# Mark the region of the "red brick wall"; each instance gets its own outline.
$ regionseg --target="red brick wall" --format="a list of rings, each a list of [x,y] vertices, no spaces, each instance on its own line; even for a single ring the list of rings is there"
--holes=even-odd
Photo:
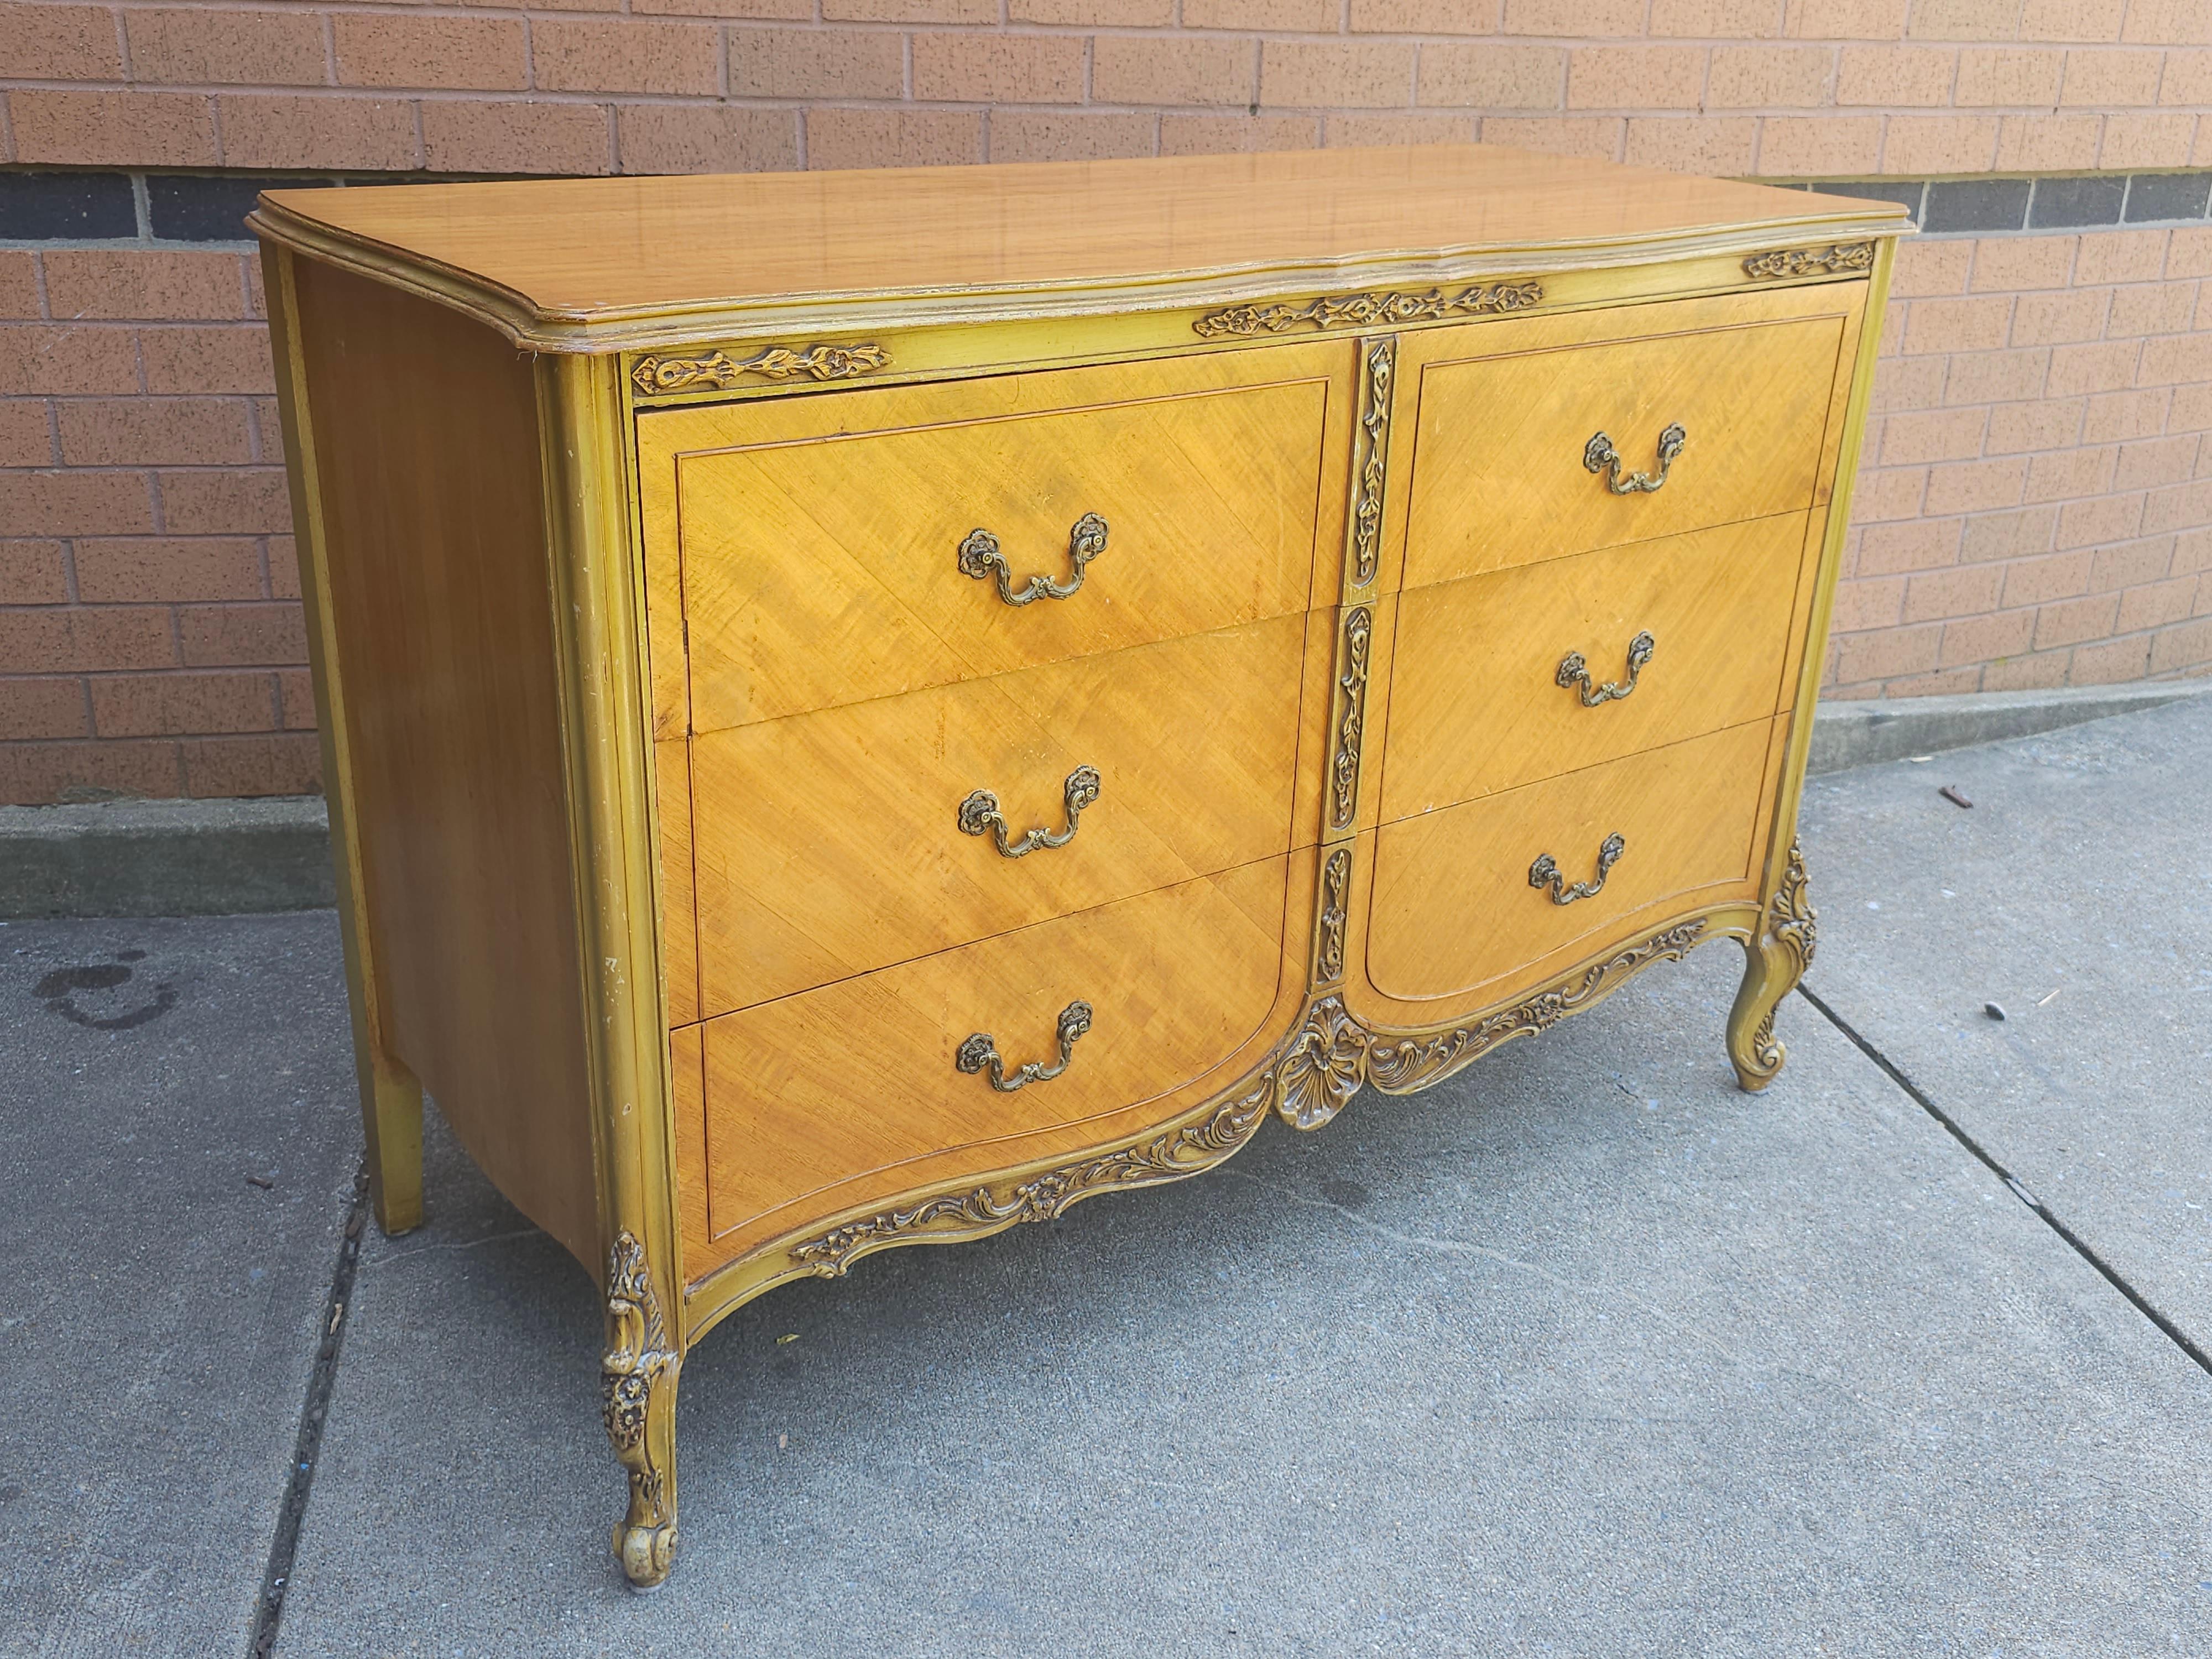
[[[2212,167],[2212,0],[627,0],[319,5],[0,3],[0,167],[365,173],[641,172],[951,162],[1471,138],[1772,180],[2146,172]],[[313,787],[316,760],[266,355],[251,259],[238,247],[17,241],[0,222],[0,802],[129,793],[258,793]],[[2198,308],[2204,229],[2113,229],[1926,240],[1905,256],[1830,666],[1831,696],[2087,682],[2212,666],[2206,543],[2212,312]]]

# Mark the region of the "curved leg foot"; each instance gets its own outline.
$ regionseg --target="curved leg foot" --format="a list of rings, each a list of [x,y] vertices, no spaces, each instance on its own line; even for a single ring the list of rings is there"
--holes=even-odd
[[[668,1344],[665,1322],[642,1246],[626,1231],[611,1249],[607,1312],[610,1346],[603,1358],[603,1407],[607,1433],[629,1476],[627,1514],[613,1530],[612,1548],[631,1586],[642,1591],[658,1588],[668,1576],[677,1542],[674,1452],[675,1404],[681,1357]]]
[[[1787,1051],[1774,1033],[1775,1012],[1781,1000],[1799,982],[1813,959],[1816,940],[1817,914],[1808,901],[1807,878],[1800,848],[1793,840],[1783,881],[1768,903],[1761,938],[1746,941],[1747,968],[1727,1024],[1727,1045],[1741,1087],[1748,1092],[1762,1090],[1782,1068]]]

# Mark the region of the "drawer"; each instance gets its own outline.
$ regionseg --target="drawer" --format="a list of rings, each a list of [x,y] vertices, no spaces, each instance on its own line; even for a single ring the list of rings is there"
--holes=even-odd
[[[1290,842],[1306,612],[1213,633],[701,735],[690,739],[702,1012],[716,1014],[1282,853]],[[1030,829],[1066,833],[1068,795],[1094,781],[1065,844],[1019,852]],[[997,829],[971,814],[963,833],[963,806],[979,790],[995,796],[1011,853],[1000,851]]]
[[[1287,859],[1279,857],[709,1021],[703,1024],[707,1180],[710,1232],[722,1236],[780,1206],[864,1176],[940,1153],[1008,1142],[978,1160],[978,1168],[1019,1162],[1019,1138],[1110,1115],[1168,1095],[1233,1060],[1267,1022],[1280,983]],[[975,1065],[984,1035],[1013,1084],[1023,1066],[1067,1064],[1062,1073],[1003,1092],[993,1086],[988,1064]],[[1078,1004],[1088,1009],[1088,1025],[1061,1048],[1062,1016]]]
[[[1453,358],[1442,341],[1420,365],[1403,583],[1411,587],[1622,544],[1804,509],[1814,502],[1831,407],[1838,398],[1845,317],[1836,314],[1726,323],[1735,308],[1697,301],[1533,324],[1496,325],[1464,330],[1466,356]],[[1571,331],[1632,328],[1643,337],[1522,349]],[[1662,439],[1679,428],[1680,452],[1662,467]],[[1600,434],[1620,459],[1592,470]],[[1610,484],[1638,478],[1656,487],[1615,493]]]
[[[1307,609],[1319,531],[1340,526],[1340,504],[1322,512],[1321,483],[1333,392],[1343,402],[1353,349],[1334,343],[916,386],[846,392],[642,414],[638,421],[644,517],[654,589],[664,586],[672,539],[680,578],[690,730],[709,732],[1201,632]],[[655,658],[672,656],[667,631],[655,623]]]
[[[1381,828],[1376,834],[1374,878],[1366,946],[1368,980],[1382,994],[1410,1002],[1459,995],[1581,945],[1590,950],[1638,913],[1742,896],[1753,876],[1774,721],[1762,720]],[[1555,860],[1562,887],[1594,881],[1605,842],[1617,834],[1624,844],[1595,895],[1559,904],[1550,890],[1532,885],[1531,866],[1545,854]]]
[[[1773,714],[1780,704],[1801,574],[1814,524],[1802,512],[1500,571],[1406,592],[1400,599],[1381,796],[1383,819],[1401,818]]]

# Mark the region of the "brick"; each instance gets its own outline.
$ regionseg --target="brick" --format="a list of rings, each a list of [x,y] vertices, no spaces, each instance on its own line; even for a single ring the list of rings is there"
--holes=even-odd
[[[2160,87],[2160,101],[2162,105],[2200,106],[2212,103],[2212,51],[2174,51],[2165,53],[2165,68]]]
[[[277,683],[280,724],[283,729],[312,731],[318,728],[318,715],[311,676],[302,669],[277,670],[275,677]]]
[[[1261,44],[1261,102],[1273,108],[1401,108],[1413,102],[1415,53],[1412,46],[1382,42],[1324,44],[1268,40]]]
[[[1971,288],[1975,291],[2020,292],[2023,290],[2066,288],[2070,281],[2080,238],[2073,234],[1998,236],[1984,238],[1976,243]]]
[[[1643,32],[1646,12],[1645,0],[1504,0],[1501,27],[1504,33],[1583,40],[1640,36]]]
[[[1084,94],[1084,42],[1079,37],[1043,34],[958,33],[945,32],[917,34],[913,40],[913,85],[915,98],[936,102],[1016,103],[1078,103]]]
[[[2093,556],[2089,592],[2107,593],[2167,579],[2171,569],[2174,538],[2170,537],[2154,537],[2096,549]]]
[[[420,166],[413,106],[404,100],[338,94],[322,96],[226,94],[218,99],[224,163],[237,167],[310,167],[405,171]]]
[[[1702,99],[1706,53],[1698,47],[1656,46],[1577,47],[1569,53],[1566,100],[1568,109],[1695,110]]]
[[[2001,662],[1994,661],[1984,666],[1982,689],[1986,691],[2053,689],[2067,684],[2067,669],[2073,653],[2063,648],[2055,651],[2019,655]]]
[[[138,351],[144,366],[147,392],[155,394],[228,393],[272,393],[275,387],[268,333],[258,326],[185,327],[143,329],[138,335]]]
[[[1613,161],[1620,159],[1626,125],[1620,118],[1484,118],[1481,125],[1481,142],[1541,152]]]
[[[69,579],[62,542],[57,540],[0,540],[0,606],[59,605],[69,601]]]
[[[1916,301],[1910,308],[1904,337],[1904,350],[1909,354],[1985,350],[2001,348],[2008,343],[2013,301],[2008,295],[1990,295],[1968,298],[1929,298]]]
[[[157,473],[166,530],[175,535],[250,535],[290,531],[289,498],[282,468],[238,469]]]
[[[70,466],[203,465],[242,463],[252,459],[246,405],[238,399],[178,398],[89,398],[64,400],[58,408],[63,463]]]
[[[539,89],[709,96],[720,91],[720,32],[706,25],[658,21],[539,18],[531,25],[529,58],[532,81]]]
[[[7,95],[16,161],[94,165],[185,167],[214,165],[217,157],[211,100],[201,94],[112,91],[84,92],[16,89]]]
[[[1924,501],[1928,474],[1925,468],[1901,468],[1875,471],[1863,474],[1856,483],[1852,506],[1854,520],[1870,526],[1880,522],[1913,519],[1920,514]]]
[[[2061,344],[2053,349],[2051,365],[2046,381],[2046,391],[2055,397],[2118,390],[2132,385],[2141,347],[2136,342],[2121,341],[2077,344]]]
[[[817,169],[978,162],[983,159],[983,124],[981,113],[825,108],[810,108],[805,113],[807,165]]]
[[[1889,108],[1903,106],[1944,107],[1951,105],[1958,64],[1956,53],[1944,50],[1892,46],[1843,47],[1838,57],[1834,102],[1840,107],[1858,106]]]
[[[1502,45],[1464,46],[1429,44],[1421,47],[1417,91],[1419,103],[1500,110],[1557,109],[1564,106],[1566,52],[1552,46]]]
[[[1959,519],[1913,519],[1893,524],[1871,524],[1863,527],[1856,568],[1861,576],[1886,575],[1945,568],[1956,562],[1963,523]]]
[[[2170,279],[2212,276],[2212,225],[2179,227],[2171,231],[2164,275]]]
[[[2035,614],[2032,609],[1956,617],[1946,623],[1938,656],[1939,665],[1948,667],[1966,664],[1981,664],[2028,650],[2033,641]]]
[[[1892,294],[1894,299],[1960,295],[1966,292],[1977,245],[1970,241],[1907,240],[1898,247],[1893,273]]]
[[[2101,444],[2155,436],[2164,432],[2172,393],[2165,388],[2150,388],[2105,393],[2087,398],[2082,442]]]
[[[2087,447],[2038,454],[2032,459],[2024,500],[2032,503],[2068,501],[2109,489],[2117,462],[2117,448],[2111,447]]]
[[[796,168],[799,163],[799,118],[797,112],[732,106],[627,105],[617,107],[620,170],[633,173],[668,174],[720,172],[755,172]]]
[[[2081,234],[2074,278],[2078,287],[2094,283],[2147,282],[2160,279],[2164,270],[2169,232],[2160,229],[2100,231]]]
[[[145,796],[171,797],[179,792],[181,775],[174,742],[86,740],[13,744],[0,749],[0,803],[33,805]]]
[[[2010,335],[2013,343],[2019,346],[2073,343],[2102,339],[2112,289],[2099,288],[2051,294],[2023,293],[2015,305]]]
[[[1978,407],[1891,416],[1884,422],[1879,456],[1883,465],[1907,465],[1978,458],[1988,412]]]
[[[1169,113],[1160,118],[1158,142],[1159,155],[1167,155],[1238,153],[1313,148],[1319,143],[1319,123],[1316,116],[1202,116]]]
[[[1705,95],[1705,107],[1747,109],[1820,107],[1827,105],[1833,58],[1825,48],[1780,46],[1717,46],[1712,52]]]
[[[836,30],[764,28],[731,31],[729,77],[733,96],[860,99],[898,99],[903,95],[904,66],[902,37],[893,33]]]
[[[144,475],[136,472],[37,471],[0,473],[0,525],[16,536],[141,533],[154,528],[151,500]]]
[[[2016,458],[2004,458],[1936,465],[1929,469],[1924,510],[1935,515],[1983,511],[2017,506],[2022,503],[2027,470],[2025,461]]]
[[[1338,0],[1183,0],[1182,23],[1185,28],[1310,33],[1334,33],[1342,9]]]
[[[1654,0],[1647,27],[1650,36],[1705,39],[1761,39],[1775,37],[1781,33],[1781,21],[1772,0]]]
[[[629,0],[628,9],[635,15],[695,16],[753,21],[811,21],[816,15],[814,0]],[[612,9],[604,0],[588,0],[586,9]]]
[[[124,11],[133,82],[263,86],[323,86],[327,79],[321,19],[303,10],[197,9],[131,8]]]
[[[265,542],[270,597],[297,599],[301,596],[295,541],[291,535],[270,536]]]
[[[196,798],[241,798],[320,793],[321,786],[319,742],[312,735],[283,734],[264,737],[221,737],[187,740],[179,745],[185,791]]]
[[[73,606],[0,612],[0,657],[15,672],[62,673],[173,666],[177,659],[167,610],[159,607],[89,608]]]
[[[2151,489],[2147,495],[2142,529],[2145,534],[2165,534],[2212,523],[2212,481],[2197,481],[2169,488]]]
[[[2068,678],[2069,685],[2081,686],[2141,679],[2147,672],[2151,640],[2146,636],[2081,646],[2074,650]],[[2127,629],[2124,613],[2118,626],[2124,633]]]
[[[2067,54],[2057,51],[2014,47],[1964,49],[1959,55],[1954,102],[1960,106],[2048,106],[2057,105]]]
[[[1963,567],[1914,576],[1906,586],[1900,621],[1910,623],[1978,615],[1995,609],[2002,583],[2003,568],[1994,564]]]
[[[2212,660],[2212,618],[2200,623],[2194,622],[2166,630],[2152,637],[2148,671],[2153,674],[2161,674],[2200,666]]]
[[[188,606],[176,611],[178,635],[185,663],[191,667],[301,665],[307,661],[305,629],[301,608],[293,603],[270,603]]]
[[[2212,428],[2212,385],[2179,385],[2173,389],[2173,400],[2168,413],[2167,431],[2202,431]]]
[[[2208,14],[2200,0],[2134,0],[2127,12],[2122,39],[2127,41],[2161,45],[2212,45],[2212,14]]]
[[[2105,595],[2062,600],[2039,608],[2033,644],[2039,650],[2107,637],[2112,634],[2118,607],[2118,595]]]
[[[1751,172],[1757,142],[1758,123],[1750,118],[1632,118],[1628,122],[1623,159],[1630,164],[1703,175],[1739,175]]]
[[[2092,556],[2084,550],[2018,561],[2006,567],[2002,602],[2005,607],[2038,606],[2057,600],[2088,593]]]
[[[2184,337],[2166,338],[2145,345],[2136,378],[2138,384],[2148,386],[2167,386],[2212,380],[2212,334],[2193,333]],[[2120,345],[2130,346],[2135,343],[2121,341]]]
[[[2212,568],[2212,525],[2183,532],[2177,537],[2172,569],[2173,574],[2196,573],[2201,575]]]
[[[246,314],[240,255],[225,252],[86,249],[46,251],[43,254],[50,310],[57,319],[148,319],[167,321],[238,319]]]
[[[1973,404],[2005,404],[2040,398],[2047,375],[2050,353],[2046,348],[2013,349],[2001,351],[1957,354],[1951,356],[1945,401],[1954,407]]]
[[[1836,586],[1831,626],[1836,633],[1844,634],[1894,626],[1899,619],[1906,584],[1902,578],[1882,580],[1844,580]]]
[[[2061,550],[2093,547],[2136,537],[2140,526],[2143,501],[2139,495],[2096,496],[2064,501],[2061,506],[2057,544]],[[2092,587],[2100,586],[2093,580]]]
[[[2158,52],[2098,50],[2066,52],[2063,89],[2057,101],[2063,105],[2101,109],[2155,104],[2163,64]]]
[[[2026,0],[2018,22],[2018,39],[2037,41],[2111,43],[2118,41],[2128,0]]]
[[[995,0],[823,0],[822,15],[828,21],[965,23],[997,23],[999,15]]]
[[[1165,27],[1173,21],[1175,0],[1007,0],[1010,21],[1069,27]]]
[[[2006,115],[2002,118],[1996,165],[1999,172],[2014,173],[2045,173],[2086,170],[2095,167],[2104,134],[2104,117],[2096,113],[2045,114]]]
[[[2121,634],[2166,626],[2189,618],[2197,581],[2193,576],[2185,576],[2124,589],[2123,592],[2115,629]]]
[[[35,319],[43,313],[40,296],[39,256],[27,251],[0,249],[0,319]]]
[[[94,728],[100,736],[138,737],[270,731],[276,720],[272,678],[266,674],[171,672],[149,675],[100,675],[89,681]]]
[[[2056,507],[2038,505],[2017,512],[1985,514],[1966,521],[1961,544],[1960,562],[1972,562],[2021,557],[2048,552],[2054,544],[2057,514]]]
[[[138,388],[137,362],[131,331],[124,328],[30,324],[0,326],[0,396],[134,393]]]
[[[75,544],[75,565],[80,597],[88,604],[137,604],[181,603],[261,599],[262,592],[261,556],[258,544],[249,538],[81,538]]]
[[[990,114],[988,129],[989,159],[994,161],[1036,161],[1107,159],[1149,155],[1155,151],[1156,118],[1149,114],[1118,112],[1038,112],[998,110]]]
[[[1886,134],[1882,170],[1887,174],[1916,177],[1931,174],[1978,173],[1991,167],[1999,127],[1996,117],[1893,117],[1890,118]]]
[[[530,85],[525,26],[520,19],[338,12],[330,18],[340,84],[447,90],[522,90]]]
[[[1790,38],[1823,40],[1873,40],[1895,41],[1903,38],[1906,24],[1907,0],[1787,0],[1784,33]]]
[[[49,467],[58,463],[47,404],[42,400],[27,399],[0,399],[0,467]]]
[[[1911,358],[1890,358],[1880,362],[1872,388],[1869,408],[1875,415],[1941,406],[1949,366],[1948,358],[1936,356]]]
[[[1822,116],[1800,118],[1768,116],[1761,119],[1758,167],[1760,177],[1770,179],[1827,178],[1870,174],[1878,170],[1883,123],[1880,117]]]
[[[90,733],[83,680],[72,678],[22,678],[10,675],[0,683],[0,739],[15,740],[46,739],[82,737]]]
[[[2149,170],[2186,166],[2192,161],[2198,118],[2193,114],[2113,113],[2105,117],[2105,131],[2097,165],[2107,170]]]
[[[1330,114],[1322,118],[1322,143],[1328,148],[1352,148],[1470,142],[1476,125],[1470,115],[1428,113],[1416,114],[1381,113],[1377,114]]]
[[[611,149],[607,112],[599,105],[514,100],[493,101],[437,100],[423,101],[421,112],[426,165],[434,172],[601,174],[611,170]]]
[[[2067,399],[2040,399],[2003,405],[1990,410],[1985,451],[1992,456],[2069,448],[2078,441],[2085,398]]]
[[[121,80],[123,72],[112,11],[106,6],[40,4],[0,4],[0,80]]]
[[[1502,27],[1503,0],[1349,0],[1348,24],[1352,33],[1413,33],[1425,35],[1496,34]]]
[[[1942,630],[1940,625],[1924,625],[1845,636],[1839,642],[1837,676],[1844,683],[1887,678],[1898,675],[1926,672],[1935,666]]]
[[[1251,104],[1255,94],[1255,56],[1249,42],[1200,37],[1152,37],[1102,35],[1093,40],[1092,98],[1096,102],[1117,104],[1191,106]]]

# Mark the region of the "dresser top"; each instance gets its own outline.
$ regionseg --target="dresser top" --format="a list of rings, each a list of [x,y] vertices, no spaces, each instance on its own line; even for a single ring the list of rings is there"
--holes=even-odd
[[[1486,146],[1454,145],[1060,163],[677,177],[630,177],[268,191],[252,223],[263,236],[455,304],[538,349],[603,351],[714,331],[989,319],[1248,300],[1374,280],[1443,281],[1757,250],[1777,243],[1899,234],[1911,227],[1896,205]]]

